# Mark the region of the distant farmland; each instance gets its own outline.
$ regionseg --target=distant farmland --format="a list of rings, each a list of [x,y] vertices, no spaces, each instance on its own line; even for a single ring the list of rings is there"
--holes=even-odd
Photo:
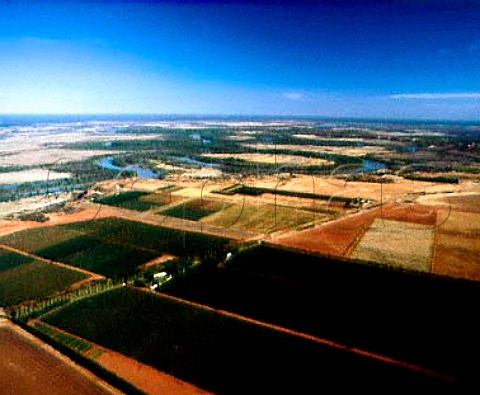
[[[179,197],[171,194],[170,191],[161,193],[152,193],[140,191],[128,191],[97,198],[95,201],[99,203],[143,212],[144,211],[155,210],[179,200]]]
[[[59,266],[30,258],[26,256],[0,248],[0,306],[7,306],[14,305],[21,302],[41,298],[62,290],[79,281],[89,277],[82,273]]]
[[[1,243],[50,259],[58,261],[96,273],[114,278],[126,276],[133,274],[138,266],[166,253],[178,256],[201,257],[214,251],[226,244],[228,239],[172,229],[111,217],[90,221],[78,222],[50,227],[25,230],[0,238]]]
[[[164,215],[172,216],[195,221],[208,216],[224,209],[231,205],[227,202],[223,202],[219,200],[195,199],[162,211],[161,214]]]

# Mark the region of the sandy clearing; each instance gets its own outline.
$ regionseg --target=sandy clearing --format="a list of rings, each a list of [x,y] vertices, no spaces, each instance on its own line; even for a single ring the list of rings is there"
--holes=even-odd
[[[111,154],[118,154],[120,151],[98,150],[79,150],[71,149],[51,148],[37,147],[36,149],[18,150],[16,152],[12,152],[4,156],[0,156],[0,166],[23,165],[35,165],[52,164],[55,162],[65,163],[80,160],[82,160],[97,156],[107,156]]]
[[[194,170],[190,170],[185,172],[181,174],[181,178],[203,179],[211,179],[218,178],[222,177],[223,173],[221,170],[212,168],[201,168],[203,169]]]
[[[35,196],[12,201],[0,202],[0,218],[11,214],[29,211],[33,211],[46,208],[52,205],[59,204],[71,200],[71,193],[63,193],[58,195],[48,194]]]
[[[35,227],[51,226],[59,224],[81,221],[92,220],[96,218],[108,217],[109,216],[114,216],[115,211],[110,210],[108,206],[102,206],[100,211],[100,206],[87,203],[79,207],[79,211],[71,213],[48,213],[49,221],[43,223],[32,221],[10,220],[0,220],[0,237],[18,231]]]
[[[422,194],[453,192],[462,191],[462,185],[443,184],[427,182],[408,180],[400,178],[395,182],[386,184],[354,181],[347,181],[341,178],[336,177],[333,171],[332,176],[328,177],[301,175],[297,175],[287,180],[283,180],[279,177],[268,177],[261,179],[246,180],[247,184],[259,187],[299,192],[313,193],[357,198],[358,197],[364,198],[383,203],[399,200]]]
[[[32,169],[30,170],[25,170],[21,171],[0,173],[0,184],[21,183],[39,181],[49,181],[53,180],[69,178],[71,177],[71,173],[60,172],[50,171],[46,169]]]
[[[62,160],[63,163],[70,161],[81,160],[95,156],[106,156],[110,154],[119,153],[119,151],[109,150],[87,150],[63,148],[62,145],[67,145],[71,143],[88,142],[102,142],[106,144],[111,141],[130,140],[163,139],[162,135],[156,134],[138,134],[102,132],[76,131],[53,131],[46,128],[41,128],[28,131],[17,131],[6,135],[0,142],[0,166],[15,165],[34,165],[47,164]]]

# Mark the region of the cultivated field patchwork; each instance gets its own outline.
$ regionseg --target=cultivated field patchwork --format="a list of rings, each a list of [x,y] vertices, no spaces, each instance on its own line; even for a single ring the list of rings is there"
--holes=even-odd
[[[49,227],[25,230],[0,238],[0,242],[44,258],[62,262],[95,273],[114,278],[132,275],[138,266],[166,253],[178,256],[202,256],[227,243],[227,239],[198,233],[176,230],[113,217],[109,217],[96,220],[77,222]]]

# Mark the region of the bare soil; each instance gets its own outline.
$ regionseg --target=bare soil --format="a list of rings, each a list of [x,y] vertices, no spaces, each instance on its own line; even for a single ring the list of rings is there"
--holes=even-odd
[[[0,393],[5,394],[66,395],[121,394],[117,390],[102,381],[91,373],[80,367],[67,358],[36,338],[26,332],[6,319],[0,319]]]
[[[129,382],[136,387],[149,394],[181,395],[198,394],[207,394],[209,393],[191,384],[176,378],[166,373],[160,371],[114,351],[109,350],[102,353],[96,360],[101,365],[106,369],[114,373]]]
[[[433,273],[472,280],[480,280],[480,214],[472,212],[458,211],[453,211],[449,208],[439,210],[438,223],[438,231],[436,237],[436,246],[432,268]]]

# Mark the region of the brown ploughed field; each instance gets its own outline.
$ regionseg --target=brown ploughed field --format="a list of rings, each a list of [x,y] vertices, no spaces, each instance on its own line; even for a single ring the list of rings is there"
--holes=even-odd
[[[119,394],[121,393],[84,369],[76,365],[71,361],[9,321],[0,317],[0,393],[4,394],[41,395],[84,395]]]
[[[448,209],[443,209],[440,213],[438,220],[438,230],[436,238],[436,248],[432,267],[432,271],[439,274],[476,280],[480,280],[480,215],[474,212],[458,211],[452,211]]]

